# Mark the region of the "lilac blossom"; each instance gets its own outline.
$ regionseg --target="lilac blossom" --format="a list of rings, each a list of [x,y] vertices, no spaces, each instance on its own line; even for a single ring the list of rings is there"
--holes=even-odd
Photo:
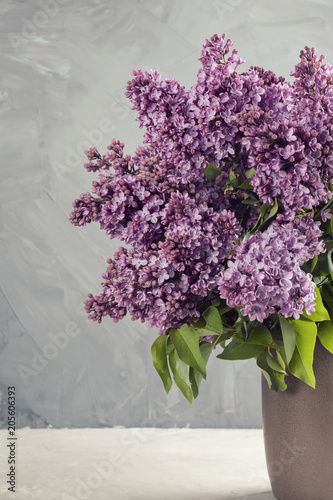
[[[287,227],[276,224],[269,227],[266,231],[257,233],[243,240],[237,248],[235,258],[228,260],[228,268],[222,272],[218,282],[218,286],[221,298],[225,299],[229,307],[241,307],[241,312],[244,316],[248,315],[251,321],[256,319],[261,322],[276,311],[287,317],[299,318],[304,309],[309,314],[314,311],[315,285],[312,281],[312,276],[301,270],[305,249],[302,234],[297,231],[292,231]]]
[[[177,328],[192,318],[199,318],[203,308],[221,298],[231,307],[240,307],[243,314],[262,322],[271,314],[278,312],[286,317],[298,318],[303,311],[312,313],[315,299],[312,277],[301,269],[303,263],[325,251],[323,236],[316,210],[324,222],[331,218],[331,210],[324,208],[332,198],[333,168],[333,68],[315,55],[314,49],[305,48],[293,72],[294,82],[290,83],[270,72],[256,66],[240,73],[242,61],[225,36],[214,36],[203,45],[197,80],[188,91],[174,79],[164,79],[155,71],[135,70],[125,93],[137,112],[140,126],[145,128],[144,144],[138,147],[132,156],[125,154],[123,142],[113,139],[103,157],[95,147],[86,151],[88,162],[84,167],[98,176],[93,182],[91,193],[84,193],[73,204],[70,221],[78,227],[96,221],[110,238],[117,238],[132,248],[119,250],[108,262],[101,293],[89,296],[85,304],[90,318],[99,322],[107,315],[117,321],[127,314],[165,332],[170,327]],[[266,203],[279,207],[273,218],[263,217],[263,229],[255,231],[261,206]],[[217,169],[215,180],[209,180],[204,173],[208,163]],[[247,187],[242,189],[230,184],[231,175]]]

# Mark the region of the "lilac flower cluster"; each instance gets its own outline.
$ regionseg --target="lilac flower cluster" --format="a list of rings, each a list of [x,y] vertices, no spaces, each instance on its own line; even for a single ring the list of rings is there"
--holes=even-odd
[[[281,196],[285,208],[299,214],[301,209],[309,209],[328,202],[332,196],[329,186],[332,182],[333,170],[332,112],[333,108],[333,88],[332,84],[333,66],[322,64],[323,56],[319,59],[315,56],[314,49],[307,48],[301,52],[301,60],[292,73],[296,77],[293,84],[279,82],[271,85],[267,90],[258,104],[242,111],[237,118],[242,134],[241,144],[247,153],[246,167],[256,166],[256,172],[252,179],[252,186],[262,201],[272,203],[274,197]]]
[[[128,311],[133,319],[139,319],[151,326],[158,326],[163,332],[167,326],[179,327],[190,317],[199,318],[198,308],[203,301],[207,301],[210,292],[216,288],[216,280],[226,255],[234,248],[236,238],[241,234],[241,227],[232,213],[226,210],[218,212],[208,207],[206,202],[197,203],[187,194],[172,192],[168,203],[155,204],[156,212],[149,212],[146,204],[140,212],[146,209],[145,216],[135,214],[129,223],[130,235],[138,234],[137,240],[132,239],[132,250],[121,249],[109,263],[108,271],[103,276],[104,280],[102,293],[95,297],[89,297],[86,307],[91,319],[99,321],[107,314],[115,320],[120,319]],[[143,225],[141,230],[133,231],[133,224],[138,223],[146,224],[145,217],[150,220],[154,217],[151,227],[156,224],[154,220],[159,221],[159,228],[154,233],[155,239],[142,237],[147,234]]]
[[[315,285],[312,281],[312,276],[300,270],[305,257],[313,258],[313,253],[306,245],[307,237],[297,228],[273,224],[265,231],[259,232],[242,241],[236,250],[236,258],[228,263],[228,267],[222,274],[218,281],[218,286],[221,298],[225,298],[229,307],[242,306],[241,312],[244,316],[248,315],[251,320],[257,319],[261,322],[276,311],[287,317],[299,318],[304,309],[309,314],[314,311],[314,301],[316,296],[314,292]]]
[[[240,306],[244,315],[262,321],[277,310],[286,317],[298,318],[302,311],[312,312],[315,297],[312,277],[301,269],[302,263],[325,251],[320,224],[315,217],[332,198],[330,187],[333,182],[333,79],[333,68],[316,57],[313,49],[305,48],[293,73],[295,80],[291,84],[269,71],[254,66],[242,73],[237,70],[242,62],[229,39],[215,35],[204,44],[196,83],[188,91],[175,80],[164,79],[155,71],[133,70],[133,79],[128,82],[126,95],[139,115],[140,126],[145,127],[144,144],[131,156],[124,154],[124,144],[113,139],[104,157],[94,147],[87,151],[86,170],[98,173],[90,193],[84,193],[73,204],[70,221],[80,227],[95,220],[109,237],[123,240],[132,249],[121,249],[108,262],[101,293],[87,298],[86,308],[90,318],[100,322],[107,314],[117,321],[129,313],[131,317],[158,327],[163,334],[169,327],[179,327],[191,317],[198,318],[205,307],[220,297],[231,307]],[[265,216],[262,221],[266,226],[250,235],[261,215],[260,208],[265,203],[279,205],[268,229]],[[205,169],[210,164],[217,174],[210,179]],[[327,220],[332,213],[323,210],[322,221]]]

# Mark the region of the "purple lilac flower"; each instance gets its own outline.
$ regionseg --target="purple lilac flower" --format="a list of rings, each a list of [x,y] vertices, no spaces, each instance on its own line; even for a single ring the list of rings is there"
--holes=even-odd
[[[137,113],[140,126],[145,128],[144,145],[138,147],[132,156],[125,154],[123,143],[114,138],[103,157],[95,147],[86,151],[88,161],[84,168],[98,174],[91,191],[74,201],[70,221],[80,227],[95,220],[110,238],[117,238],[133,248],[120,250],[108,262],[101,293],[95,296],[91,294],[85,304],[91,319],[99,321],[107,314],[117,321],[129,313],[131,317],[159,327],[162,334],[167,328],[181,326],[191,316],[198,319],[203,307],[211,303],[220,295],[231,307],[240,306],[243,314],[262,321],[277,310],[286,317],[299,317],[303,310],[312,312],[314,296],[312,277],[301,270],[302,263],[325,251],[320,223],[314,220],[313,211],[320,210],[331,198],[330,185],[333,181],[333,68],[315,56],[314,49],[305,48],[293,73],[295,79],[292,84],[270,72],[254,66],[242,73],[238,71],[242,61],[225,36],[214,36],[204,44],[200,59],[201,64],[195,84],[188,90],[173,79],[164,79],[155,71],[145,72],[135,70],[125,92]],[[247,238],[258,219],[261,203],[278,204],[278,212],[267,229]],[[247,192],[228,188],[230,172],[243,183],[251,168],[255,169]],[[219,171],[214,183],[209,182],[203,172],[209,162]],[[323,222],[331,217],[330,209],[321,214]]]
[[[121,250],[115,254],[114,260],[108,259],[109,267],[104,275],[103,292],[95,297],[90,296],[86,304],[91,319],[99,321],[107,314],[117,320],[124,316],[128,310],[133,319],[140,319],[151,326],[158,326],[162,332],[170,326],[177,327],[187,321],[188,316],[199,317],[198,308],[204,299],[209,303],[213,300],[209,293],[216,287],[216,279],[226,255],[235,245],[235,241],[240,232],[240,227],[233,215],[226,210],[220,213],[215,213],[211,210],[202,208],[202,220],[195,211],[191,213],[189,205],[183,200],[185,209],[183,215],[176,211],[177,223],[171,223],[165,234],[164,240],[152,245],[149,250]]]
[[[241,142],[247,153],[247,167],[256,166],[256,172],[251,182],[260,199],[264,202],[273,203],[273,198],[277,196],[281,198],[286,209],[299,213],[301,209],[309,209],[329,201],[333,197],[328,185],[333,183],[333,145],[331,132],[333,125],[331,109],[333,105],[333,88],[331,82],[333,74],[333,66],[322,65],[323,55],[318,60],[313,49],[306,48],[301,54],[301,60],[292,73],[295,78],[295,83],[277,82],[269,87],[258,104],[241,111],[237,118],[243,136]]]
[[[218,286],[221,298],[225,299],[229,307],[239,306],[243,315],[248,315],[251,320],[257,319],[261,322],[277,310],[285,317],[299,318],[304,309],[309,314],[314,311],[314,301],[316,296],[314,292],[315,285],[312,281],[312,276],[302,271],[303,257],[308,251],[304,246],[303,234],[296,230],[276,224],[270,226],[266,231],[257,233],[249,238],[245,238],[237,248],[235,258],[228,260],[228,268],[222,272],[218,282]]]

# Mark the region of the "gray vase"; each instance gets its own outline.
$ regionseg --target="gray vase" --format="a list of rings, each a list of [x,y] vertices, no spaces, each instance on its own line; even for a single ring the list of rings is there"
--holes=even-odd
[[[262,404],[264,437],[267,466],[273,492],[277,500],[333,500],[333,356],[317,342],[315,350],[314,369],[316,380],[316,389],[311,388],[290,374],[286,379],[289,388],[284,392],[275,392],[270,390],[264,378],[262,382]]]

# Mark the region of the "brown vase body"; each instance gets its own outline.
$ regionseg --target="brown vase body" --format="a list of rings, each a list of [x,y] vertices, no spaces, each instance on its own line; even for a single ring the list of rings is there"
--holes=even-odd
[[[333,500],[333,355],[323,348],[318,340],[315,350],[314,369],[316,380],[316,389],[312,389],[303,382],[291,375],[286,378],[288,389],[284,392],[273,392],[268,387],[264,378],[262,384],[263,425],[267,466],[273,492],[277,500]]]

